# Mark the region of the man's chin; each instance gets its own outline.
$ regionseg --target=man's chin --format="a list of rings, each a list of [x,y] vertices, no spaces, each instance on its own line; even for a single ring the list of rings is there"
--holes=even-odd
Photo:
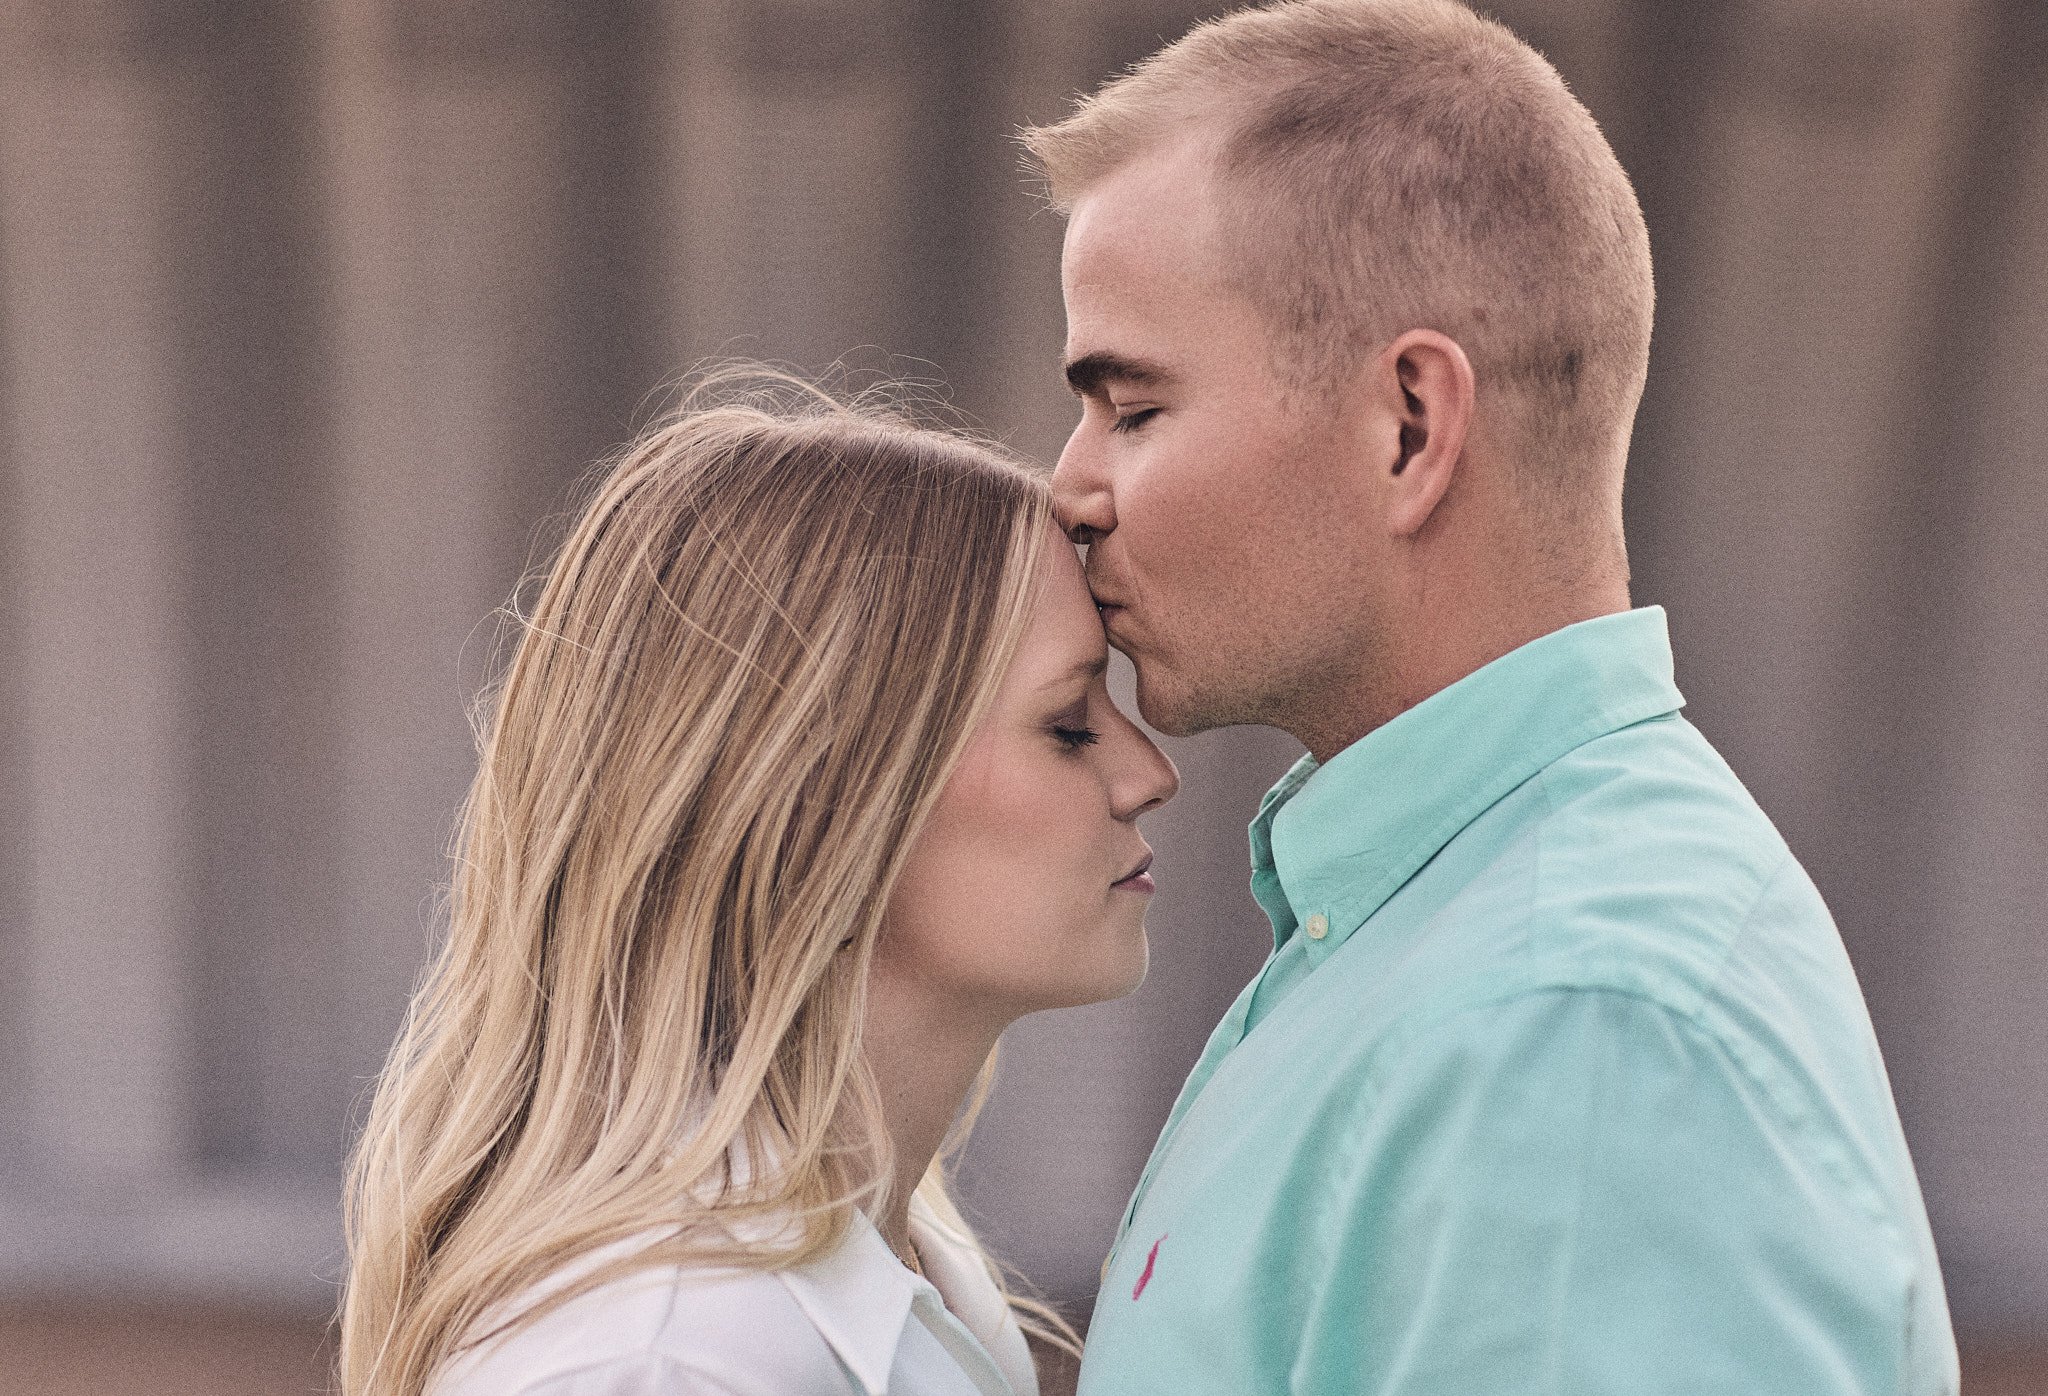
[[[1159,681],[1155,668],[1154,681],[1148,682],[1146,664],[1133,660],[1137,672],[1136,705],[1140,716],[1146,725],[1159,734],[1172,738],[1190,737],[1211,729],[1216,724],[1204,721],[1197,705],[1188,701],[1187,695],[1166,682]]]

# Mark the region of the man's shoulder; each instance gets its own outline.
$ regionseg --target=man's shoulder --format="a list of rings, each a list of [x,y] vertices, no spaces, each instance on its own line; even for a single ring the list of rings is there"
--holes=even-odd
[[[1771,884],[1786,877],[1791,852],[1768,817],[1698,731],[1676,716],[1645,721],[1587,742],[1553,761],[1467,825],[1374,915],[1387,928],[1428,920],[1417,945],[1496,964],[1504,957],[1578,955],[1589,969],[1613,957],[1660,954],[1688,941],[1703,950],[1738,935]],[[1818,926],[1827,920],[1817,896],[1808,907]]]
[[[1759,941],[1794,939],[1811,948],[1839,945],[1839,936],[1822,900],[1778,830],[1721,757],[1692,725],[1676,717],[1636,725],[1586,744],[1546,768],[1532,782],[1541,812],[1533,826],[1519,948],[1534,981],[1546,987],[1584,986],[1637,992],[1688,1010],[1727,981],[1732,965],[1769,948]]]
[[[1618,1038],[1676,1036],[1718,1063],[1730,1088],[1754,1089],[1787,1118],[1816,1120],[1846,1107],[1840,1125],[1878,1153],[1890,1151],[1893,1113],[1868,1014],[1842,939],[1817,889],[1782,837],[1720,756],[1691,725],[1673,717],[1636,725],[1584,745],[1547,767],[1519,796],[1518,833],[1473,874],[1468,894],[1444,901],[1404,966],[1387,1032],[1362,1048],[1361,1069],[1398,1072],[1410,1049],[1461,1052],[1519,1022],[1541,1037],[1544,1023],[1574,1019],[1591,1032],[1603,1026]]]
[[[1423,874],[1452,884],[1420,888],[1415,909],[1393,914],[1425,921],[1406,932],[1407,950],[1389,970],[1396,1017],[1412,1024],[1529,996],[1550,1000],[1575,992],[1619,995],[1693,1021],[1714,1034],[1771,1028],[1773,1019],[1821,1020],[1862,1040],[1868,1021],[1838,932],[1817,890],[1767,816],[1697,730],[1676,717],[1645,722],[1587,743],[1554,762],[1473,826],[1473,852]]]
[[[1676,714],[1633,725],[1590,741],[1559,757],[1531,780],[1540,804],[1540,830],[1552,885],[1596,888],[1615,881],[1628,886],[1653,873],[1667,880],[1654,885],[1657,892],[1690,897],[1708,888],[1737,902],[1737,915],[1778,871],[1790,850],[1775,826],[1732,769],[1697,729]]]

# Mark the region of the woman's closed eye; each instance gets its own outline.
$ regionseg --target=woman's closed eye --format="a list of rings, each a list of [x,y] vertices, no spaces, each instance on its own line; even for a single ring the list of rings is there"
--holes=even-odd
[[[1088,724],[1089,703],[1083,698],[1048,719],[1048,731],[1067,751],[1077,751],[1098,741],[1100,733]]]
[[[1130,433],[1138,430],[1162,409],[1155,407],[1148,407],[1120,413],[1113,418],[1111,431],[1121,433]]]
[[[1101,735],[1097,730],[1084,726],[1068,726],[1055,723],[1051,729],[1052,735],[1070,751],[1077,751],[1098,741]]]

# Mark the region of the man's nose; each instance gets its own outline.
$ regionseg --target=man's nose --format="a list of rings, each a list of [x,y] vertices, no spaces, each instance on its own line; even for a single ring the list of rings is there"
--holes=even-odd
[[[1093,542],[1113,531],[1116,525],[1113,494],[1087,439],[1085,422],[1075,428],[1057,462],[1052,479],[1053,507],[1058,524],[1079,545]]]

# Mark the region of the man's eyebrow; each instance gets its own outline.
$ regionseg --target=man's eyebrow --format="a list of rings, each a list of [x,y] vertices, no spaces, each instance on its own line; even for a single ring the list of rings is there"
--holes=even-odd
[[[1171,375],[1158,364],[1108,351],[1098,351],[1077,357],[1065,365],[1065,376],[1070,389],[1079,396],[1097,395],[1104,384],[1113,381],[1139,386],[1151,386],[1167,381]]]
[[[1105,654],[1077,663],[1066,671],[1045,683],[1042,687],[1050,688],[1084,677],[1092,680],[1100,677],[1107,671],[1109,657]]]

